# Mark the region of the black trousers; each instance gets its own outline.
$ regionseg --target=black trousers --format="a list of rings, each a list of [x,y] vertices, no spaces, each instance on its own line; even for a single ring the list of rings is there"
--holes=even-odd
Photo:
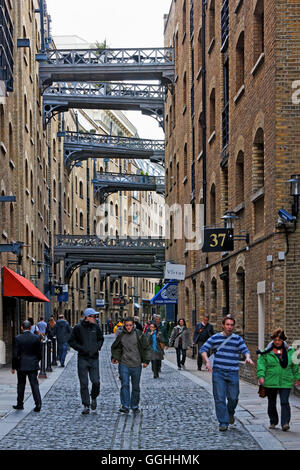
[[[180,366],[185,364],[186,356],[186,349],[182,349],[182,347],[180,346],[174,349],[176,349],[177,360],[177,364],[179,368]]]
[[[204,343],[205,342],[201,341],[197,343],[198,352],[197,357],[197,368],[200,369],[201,369],[203,362],[202,356],[201,353],[199,353],[201,347],[202,347]]]
[[[91,398],[96,399],[100,392],[100,380],[99,363],[99,359],[92,359],[78,356],[78,375],[80,383],[80,389],[82,404],[85,406],[90,406],[89,382],[89,378],[92,383]]]
[[[159,375],[160,370],[161,366],[161,360],[157,360],[157,359],[155,360],[151,360],[152,369],[154,376],[154,377],[158,377]]]
[[[18,384],[17,385],[17,405],[23,406],[24,401],[24,397],[26,382],[26,377],[28,376],[29,381],[31,388],[36,407],[41,408],[42,402],[40,393],[39,388],[39,384],[37,376],[39,371],[17,371]]]
[[[278,388],[266,388],[266,393],[268,400],[268,414],[271,424],[278,425],[279,420],[276,403],[277,401],[277,394],[280,398],[281,412],[281,426],[285,425],[290,423],[291,415],[291,410],[289,402],[289,398],[291,389]]]

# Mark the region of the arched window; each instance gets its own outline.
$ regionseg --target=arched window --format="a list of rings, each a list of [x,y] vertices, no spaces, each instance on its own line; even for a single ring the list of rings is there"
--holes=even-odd
[[[255,65],[260,56],[264,51],[264,41],[265,43],[264,34],[264,0],[258,0],[256,6],[254,13],[253,37],[254,53],[253,57]]]
[[[80,198],[83,198],[83,183],[81,180],[79,183],[79,194]]]
[[[216,113],[215,108],[215,89],[213,88],[210,95],[210,136],[215,130],[215,117]]]
[[[211,1],[209,9],[209,44],[215,37],[215,2],[216,1],[212,0]]]

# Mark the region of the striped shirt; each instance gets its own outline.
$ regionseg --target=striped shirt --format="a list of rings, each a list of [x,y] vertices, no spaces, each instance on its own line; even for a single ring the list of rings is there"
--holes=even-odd
[[[226,344],[218,349],[214,359],[213,367],[214,369],[218,368],[226,370],[239,371],[239,353],[245,354],[248,353],[250,354],[248,349],[245,344],[243,339],[238,335],[232,334],[230,340],[226,342]],[[217,333],[209,338],[203,345],[200,349],[199,353],[206,352],[207,354],[211,348],[215,354],[215,351],[222,342],[226,339],[225,335],[221,333]]]

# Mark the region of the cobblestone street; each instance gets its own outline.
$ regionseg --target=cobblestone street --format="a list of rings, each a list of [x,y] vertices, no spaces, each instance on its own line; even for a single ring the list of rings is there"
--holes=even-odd
[[[210,449],[215,450],[256,450],[261,448],[239,421],[225,433],[220,433],[215,416],[213,399],[208,392],[173,368],[163,364],[161,377],[157,380],[153,379],[151,365],[143,370],[141,384],[141,414],[134,418],[131,414],[125,416],[119,414],[119,389],[118,368],[110,363],[110,346],[113,340],[113,336],[106,336],[100,357],[101,391],[96,412],[92,412],[86,416],[80,415],[82,410],[79,391],[79,382],[77,376],[77,359],[75,354],[63,372],[43,400],[43,407],[39,414],[31,412],[0,441],[0,449],[31,450],[67,449],[76,450],[198,450]]]

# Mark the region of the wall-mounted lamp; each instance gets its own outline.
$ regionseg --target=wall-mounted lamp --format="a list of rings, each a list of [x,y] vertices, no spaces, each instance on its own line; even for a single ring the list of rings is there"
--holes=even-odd
[[[296,217],[297,217],[299,208],[300,185],[300,174],[295,174],[297,175],[292,175],[290,179],[286,182],[290,184],[290,195],[294,197],[294,201],[292,205],[292,215]]]
[[[235,213],[230,211],[226,211],[224,215],[220,218],[224,220],[225,228],[232,229],[234,228],[234,221],[239,219],[239,217],[235,215]]]

